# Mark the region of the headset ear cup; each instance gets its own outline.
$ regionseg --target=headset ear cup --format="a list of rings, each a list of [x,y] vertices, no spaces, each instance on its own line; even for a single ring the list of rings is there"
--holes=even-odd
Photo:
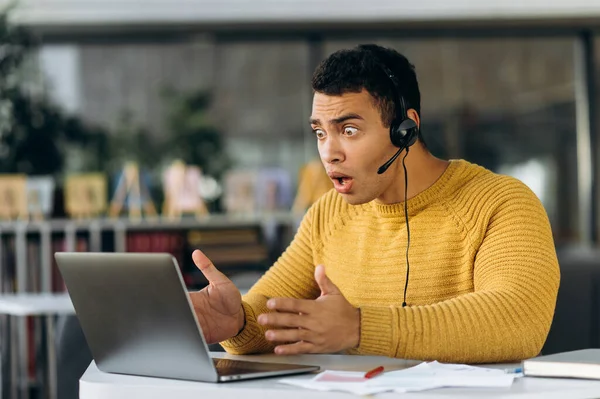
[[[400,124],[395,120],[391,123],[390,128],[390,139],[393,145],[397,147],[400,147],[403,141],[403,135],[399,128],[400,128]]]
[[[390,130],[390,138],[392,142],[395,146],[400,148],[404,147],[408,147],[414,144],[418,137],[418,127],[416,123],[411,119],[407,118],[399,124],[395,121],[391,123]]]
[[[407,132],[405,138],[407,142],[406,143],[406,147],[410,147],[411,146],[417,141],[418,137],[418,131],[419,133],[418,127],[415,126],[414,128],[410,128]]]

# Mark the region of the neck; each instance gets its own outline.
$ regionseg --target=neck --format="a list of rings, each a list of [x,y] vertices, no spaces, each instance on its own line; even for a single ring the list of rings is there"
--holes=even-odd
[[[448,161],[442,160],[432,155],[421,143],[417,142],[415,145],[411,146],[405,161],[408,177],[408,189],[406,198],[410,199],[432,186],[445,171],[449,163]],[[377,199],[380,203],[389,204],[404,202],[405,198],[405,177],[402,161],[407,152],[402,152],[394,163],[386,173],[393,173],[395,177],[392,184]]]

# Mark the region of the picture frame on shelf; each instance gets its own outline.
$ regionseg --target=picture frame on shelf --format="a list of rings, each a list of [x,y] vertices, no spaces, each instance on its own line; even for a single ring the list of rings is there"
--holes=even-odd
[[[224,177],[224,184],[223,203],[225,210],[228,214],[254,214],[257,210],[256,197],[255,193],[257,177],[257,171],[244,169],[234,169],[227,172]]]
[[[182,160],[175,160],[163,173],[163,179],[164,200],[162,212],[163,216],[170,218],[181,218],[183,214],[193,213],[198,218],[208,214],[208,210],[201,194],[202,171],[199,167],[192,165],[186,165]]]
[[[258,211],[265,212],[288,211],[291,207],[293,199],[292,184],[290,175],[287,170],[280,168],[263,168],[258,171],[255,188],[256,204]]]
[[[0,220],[9,220],[28,219],[27,183],[27,176],[24,174],[0,174]]]
[[[54,205],[55,179],[51,176],[29,176],[26,183],[27,191],[27,198],[28,212],[31,218],[36,220],[40,220],[51,217]]]
[[[73,174],[66,177],[65,184],[65,210],[70,217],[80,219],[97,217],[105,213],[107,208],[107,176],[103,173],[86,173],[82,174]]]

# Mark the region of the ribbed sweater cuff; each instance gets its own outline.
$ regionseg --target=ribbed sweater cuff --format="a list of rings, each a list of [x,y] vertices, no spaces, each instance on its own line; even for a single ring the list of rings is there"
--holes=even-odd
[[[394,355],[394,333],[393,322],[394,316],[391,307],[366,306],[360,308],[361,316],[360,338],[358,352],[365,354],[392,356]]]
[[[246,322],[244,327],[239,334],[227,340],[220,343],[220,344],[227,352],[235,354],[245,354],[255,352],[259,352],[264,349],[260,343],[266,341],[261,338],[263,333],[261,327],[257,322],[255,310],[246,301],[242,301],[242,306],[244,310]],[[268,312],[267,308],[259,310],[259,314]]]

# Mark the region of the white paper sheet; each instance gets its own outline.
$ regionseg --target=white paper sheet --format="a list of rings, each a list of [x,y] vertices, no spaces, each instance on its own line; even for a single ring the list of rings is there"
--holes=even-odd
[[[308,380],[285,379],[279,381],[280,383],[298,386],[309,389],[324,391],[340,391],[353,393],[359,395],[369,395],[383,392],[394,391],[399,393],[412,392],[449,387],[506,388],[511,386],[513,382],[519,375],[515,374],[507,374],[504,370],[470,366],[459,364],[444,364],[436,362],[424,362],[414,367],[406,369],[386,372],[376,377],[369,379],[364,378],[364,372],[354,372],[327,370]]]

